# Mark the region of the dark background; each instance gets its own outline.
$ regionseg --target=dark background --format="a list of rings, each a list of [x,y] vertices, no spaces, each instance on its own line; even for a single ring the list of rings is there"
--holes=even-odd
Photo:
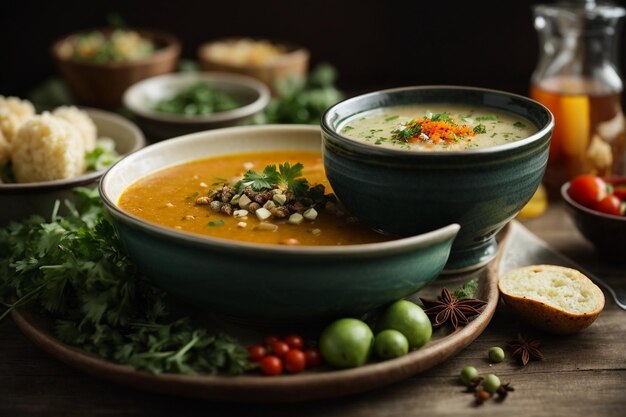
[[[205,41],[226,36],[250,36],[290,41],[303,45],[311,51],[312,63],[329,62],[337,68],[340,74],[339,87],[351,93],[392,86],[430,84],[468,85],[502,89],[527,95],[529,80],[538,58],[538,41],[533,25],[531,6],[539,1],[515,0],[459,2],[445,1],[330,1],[212,1],[190,0],[155,1],[146,0],[124,1],[48,1],[44,2],[4,0],[0,9],[0,94],[24,96],[34,87],[56,73],[48,50],[53,40],[72,32],[105,25],[109,13],[118,13],[131,26],[157,28],[177,35],[183,43],[183,58],[195,58],[197,47]],[[622,31],[619,68],[626,68],[626,39]],[[625,7],[626,0],[617,3]]]

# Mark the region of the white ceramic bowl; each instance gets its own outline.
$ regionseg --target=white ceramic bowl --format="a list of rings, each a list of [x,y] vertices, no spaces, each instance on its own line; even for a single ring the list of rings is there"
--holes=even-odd
[[[89,172],[74,178],[53,181],[26,183],[0,184],[0,225],[4,225],[13,220],[19,220],[33,214],[39,214],[48,219],[57,200],[73,199],[72,189],[81,186],[95,186],[106,170]],[[121,155],[127,155],[145,146],[145,140],[143,134],[135,124],[116,114],[100,110],[84,108],[97,127],[99,137],[109,137],[115,142],[117,152]]]
[[[254,78],[242,75],[214,72],[185,72],[168,74],[147,79],[133,85],[126,91],[123,97],[123,104],[139,118],[139,123],[151,139],[162,139],[215,128],[233,126],[239,124],[265,108],[270,101],[270,93],[267,86]],[[208,83],[215,89],[231,95],[239,99],[244,105],[235,109],[203,115],[191,116],[165,113],[154,110],[156,103],[163,99],[171,97],[186,87],[203,80]]]

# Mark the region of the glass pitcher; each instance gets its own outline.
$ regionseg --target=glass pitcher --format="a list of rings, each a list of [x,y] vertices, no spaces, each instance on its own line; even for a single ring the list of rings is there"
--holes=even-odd
[[[618,46],[619,23],[626,10],[618,6],[588,2],[548,5],[538,5],[533,8],[535,26],[540,40],[540,59],[531,80],[531,97],[547,106],[555,115],[555,127],[552,139],[548,165],[544,180],[549,189],[554,189],[578,174],[587,173],[604,176],[625,173],[625,124],[621,101],[623,83],[616,69]]]

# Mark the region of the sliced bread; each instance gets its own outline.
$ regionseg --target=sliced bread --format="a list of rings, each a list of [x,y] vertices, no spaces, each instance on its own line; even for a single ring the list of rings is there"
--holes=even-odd
[[[541,329],[551,332],[561,334],[575,333],[586,328],[593,323],[603,309],[605,302],[603,293],[592,281],[579,271],[574,269],[551,265],[534,265],[510,271],[500,278],[498,285],[502,298],[506,305],[531,324]]]

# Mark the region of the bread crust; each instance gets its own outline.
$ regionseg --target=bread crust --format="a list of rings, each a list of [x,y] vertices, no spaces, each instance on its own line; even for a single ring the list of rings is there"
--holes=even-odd
[[[510,271],[501,277],[498,284],[501,296],[505,304],[521,317],[537,328],[556,334],[569,334],[578,332],[590,326],[599,316],[605,305],[605,298],[600,288],[581,272],[573,269],[554,265],[533,265]],[[545,272],[551,274],[558,273],[567,274],[568,278],[582,282],[591,295],[596,301],[595,309],[581,313],[574,313],[533,298],[529,295],[512,294],[507,288],[508,280],[519,274],[535,274]]]

